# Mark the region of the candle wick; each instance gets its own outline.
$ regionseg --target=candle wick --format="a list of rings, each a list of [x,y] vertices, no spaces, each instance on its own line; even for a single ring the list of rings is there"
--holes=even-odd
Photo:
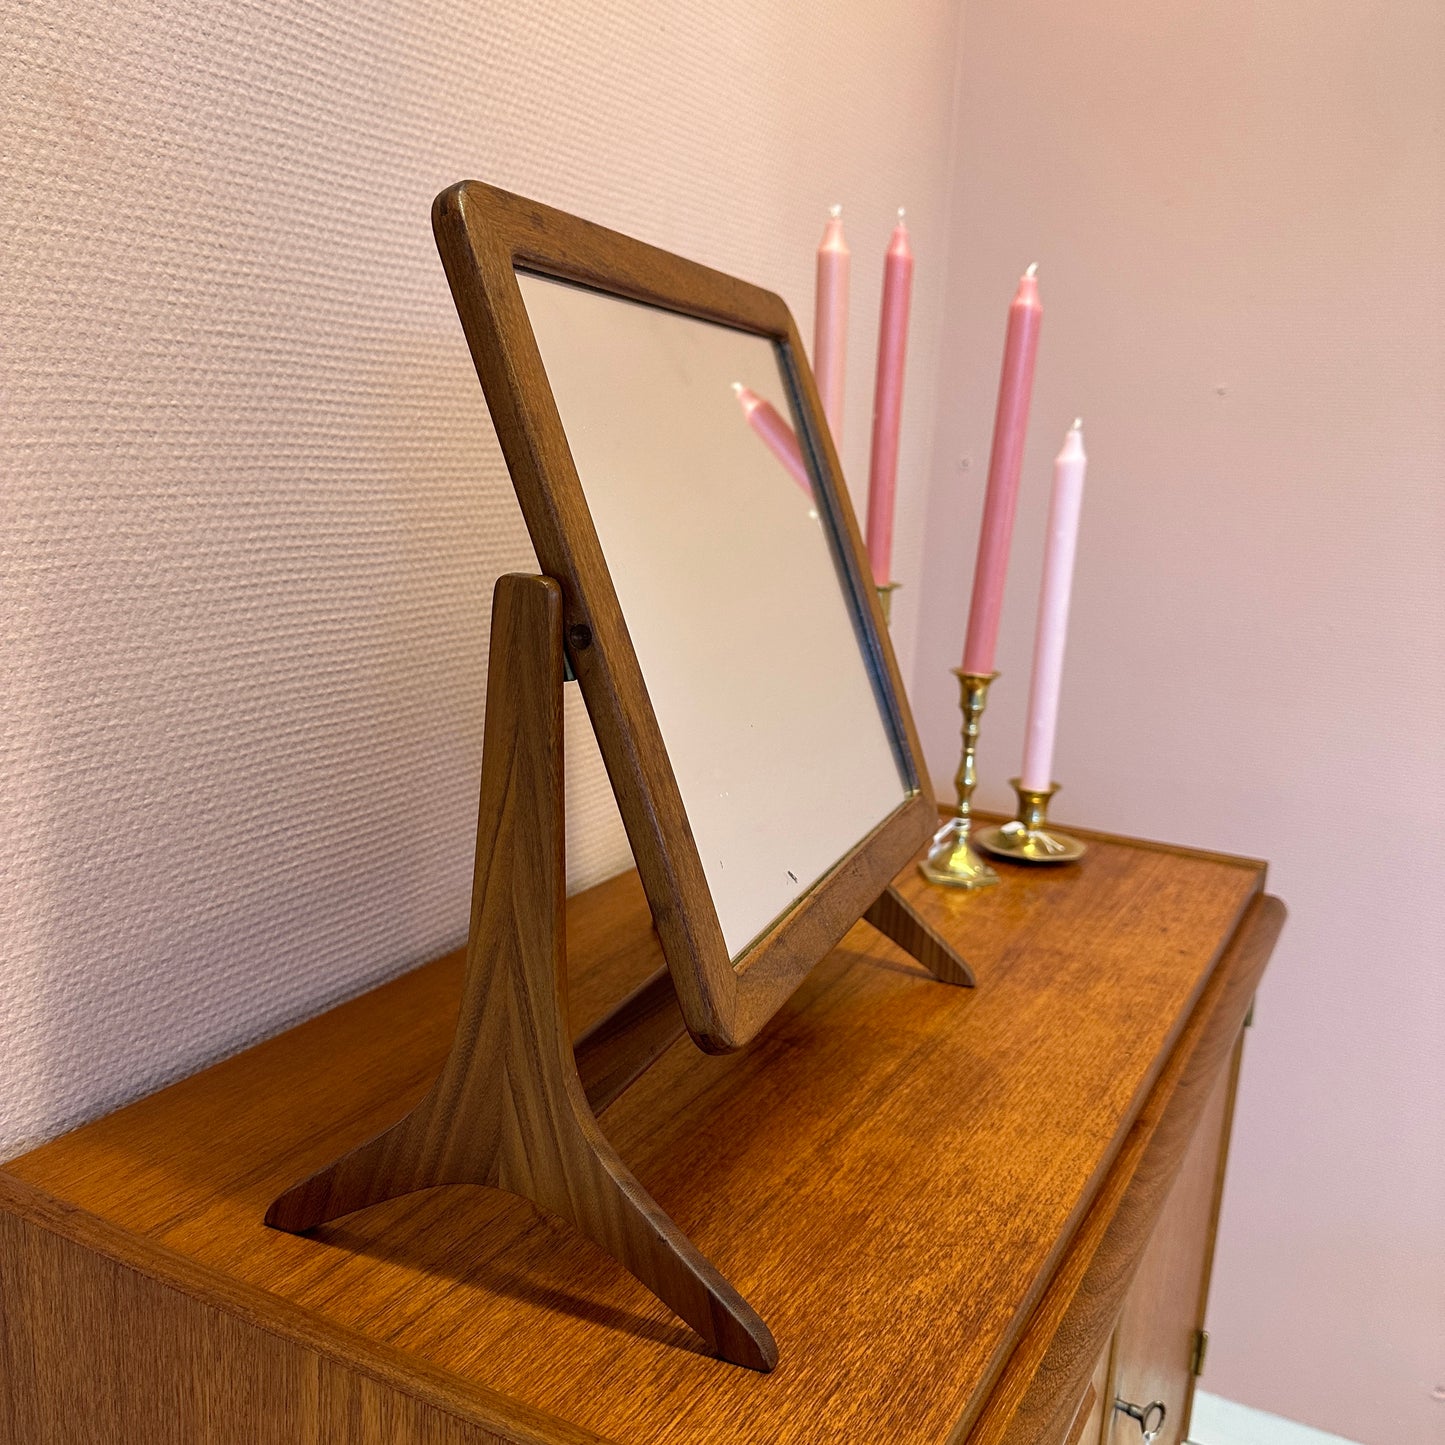
[[[1034,262],[1029,265],[1025,273],[1026,277],[1032,279],[1036,278],[1038,273],[1038,263]]]
[[[829,207],[829,214],[831,218],[836,219],[840,218],[842,208],[840,204],[835,204]]]

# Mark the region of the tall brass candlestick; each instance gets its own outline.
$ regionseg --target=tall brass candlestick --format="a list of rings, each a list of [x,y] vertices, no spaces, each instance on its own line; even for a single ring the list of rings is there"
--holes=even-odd
[[[988,690],[997,673],[980,674],[953,669],[960,682],[960,704],[963,718],[961,762],[955,780],[958,802],[957,815],[938,831],[925,861],[919,866],[923,876],[931,882],[944,886],[966,889],[974,889],[998,882],[998,874],[974,852],[969,840],[971,825],[971,797],[977,782],[976,757],[980,720],[986,706]]]
[[[898,589],[901,584],[894,582],[877,585],[876,590],[885,622],[891,625],[891,602],[893,593]]]

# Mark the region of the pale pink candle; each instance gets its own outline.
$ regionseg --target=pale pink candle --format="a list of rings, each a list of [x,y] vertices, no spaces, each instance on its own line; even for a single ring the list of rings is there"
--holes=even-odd
[[[829,218],[817,252],[813,362],[814,375],[835,449],[841,450],[849,289],[850,253],[843,234],[840,205],[830,208]]]
[[[747,422],[807,495],[812,496],[811,483],[795,432],[770,403],[739,382],[734,382],[733,389]]]
[[[1034,264],[1023,275],[1009,313],[985,498],[962,667],[966,673],[990,674],[993,668],[1023,455],[1042,309],[1039,298]]]
[[[1083,444],[1081,419],[1076,419],[1055,462],[1028,708],[1025,746],[1020,781],[1024,790],[1045,791],[1050,788],[1057,719],[1078,530],[1087,461]]]
[[[881,310],[871,452],[866,536],[868,554],[876,585],[885,587],[890,581],[891,557],[904,368],[914,261],[901,207],[885,261]]]

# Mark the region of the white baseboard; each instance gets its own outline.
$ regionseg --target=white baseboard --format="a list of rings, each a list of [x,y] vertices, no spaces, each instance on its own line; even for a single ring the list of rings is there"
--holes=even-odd
[[[1199,1390],[1195,1393],[1190,1427],[1190,1445],[1356,1445],[1347,1439],[1300,1423]]]

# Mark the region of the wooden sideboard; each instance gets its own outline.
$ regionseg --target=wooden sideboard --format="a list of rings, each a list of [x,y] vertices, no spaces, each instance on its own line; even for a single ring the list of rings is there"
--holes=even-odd
[[[723,1364],[616,1263],[530,1204],[470,1185],[411,1194],[299,1237],[265,1229],[261,1216],[280,1190],[392,1122],[420,1097],[449,1046],[460,987],[460,954],[452,954],[19,1158],[0,1171],[0,1443],[14,1445],[478,1445],[482,1442],[957,1442],[1131,1445],[1143,1431],[1113,1403],[1166,1404],[1158,1445],[1184,1438],[1244,1019],[1284,916],[1257,862],[1090,834],[1091,852],[1077,868],[1008,872],[1003,886],[969,896],[930,889],[909,871],[899,886],[976,967],[977,989],[942,986],[866,924],[858,924],[748,1049],[708,1058],[684,1039],[602,1116],[603,1128],[657,1200],[761,1313],[778,1339],[782,1362],[770,1376]],[[578,1032],[662,962],[640,887],[629,873],[569,903],[570,1009]]]

